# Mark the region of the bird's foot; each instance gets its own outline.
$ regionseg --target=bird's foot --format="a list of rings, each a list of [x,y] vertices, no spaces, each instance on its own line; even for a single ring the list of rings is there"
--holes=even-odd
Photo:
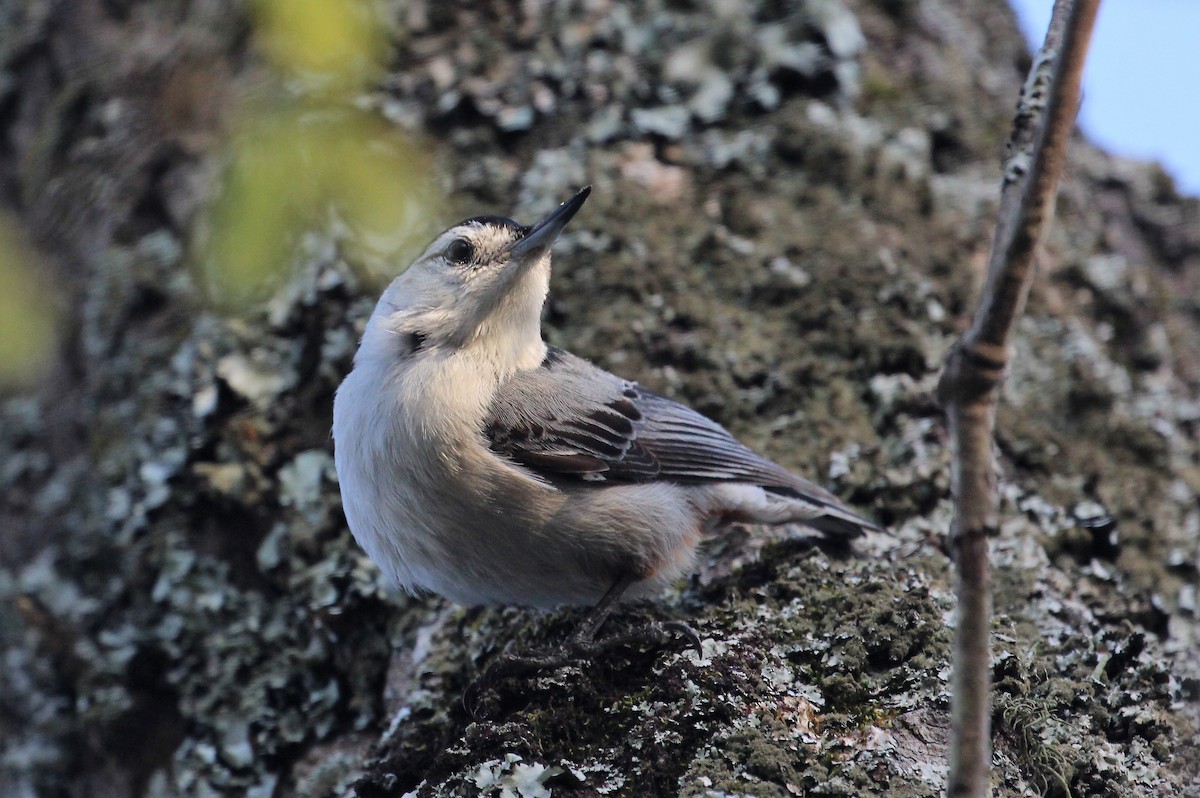
[[[592,660],[615,649],[637,646],[649,650],[663,648],[675,640],[682,639],[702,657],[701,637],[691,626],[681,621],[654,621],[598,638],[594,636],[595,630],[588,624],[583,625],[562,644],[548,651],[521,653],[505,653],[495,660],[468,686],[463,698],[465,707],[474,715],[483,693],[505,679],[526,676]]]
[[[653,621],[597,639],[580,635],[569,638],[564,648],[576,653],[578,659],[589,659],[614,649],[636,645],[651,650],[665,647],[674,640],[682,638],[696,651],[699,656],[703,655],[701,638],[694,628],[682,621]]]

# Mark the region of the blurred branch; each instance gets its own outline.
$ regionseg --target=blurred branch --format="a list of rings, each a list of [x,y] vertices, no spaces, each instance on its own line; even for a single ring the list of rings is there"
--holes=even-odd
[[[991,614],[987,537],[997,528],[997,503],[993,464],[993,439],[997,390],[1011,358],[1010,341],[1017,318],[1022,314],[1033,278],[1033,257],[1049,220],[1079,102],[1082,71],[1099,0],[1056,0],[1052,20],[1024,87],[1006,157],[1000,209],[985,286],[970,328],[948,354],[938,387],[938,398],[946,413],[951,438],[954,515],[949,544],[957,566],[958,611],[954,649],[949,796],[985,796],[989,794],[990,744],[990,678],[989,633]]]

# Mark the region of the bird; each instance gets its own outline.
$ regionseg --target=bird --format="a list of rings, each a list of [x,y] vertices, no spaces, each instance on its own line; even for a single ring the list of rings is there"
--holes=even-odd
[[[751,450],[714,421],[688,407],[544,341],[540,322],[550,283],[552,245],[591,193],[588,185],[531,227],[500,216],[472,216],[442,233],[383,292],[365,326],[351,370],[336,392],[332,414],[335,463],[346,520],[353,537],[393,583],[413,594],[434,593],[461,605],[514,605],[547,610],[569,605],[592,608],[569,642],[575,650],[594,651],[597,630],[620,601],[653,595],[695,568],[697,545],[708,535],[730,523],[803,524],[829,540],[845,541],[879,527],[819,486]],[[533,657],[509,668],[538,667],[554,658]],[[659,624],[658,631],[675,628],[694,638],[686,624]]]

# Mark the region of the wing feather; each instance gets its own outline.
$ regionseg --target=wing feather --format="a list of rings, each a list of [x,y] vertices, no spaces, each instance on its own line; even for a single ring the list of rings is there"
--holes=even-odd
[[[748,481],[811,501],[819,506],[839,504],[833,496],[745,447],[716,422],[685,406],[626,381],[564,351],[552,348],[541,367],[517,373],[500,387],[489,408],[483,431],[491,449],[548,477],[583,477],[597,482],[612,481],[640,482],[661,479],[683,482]]]

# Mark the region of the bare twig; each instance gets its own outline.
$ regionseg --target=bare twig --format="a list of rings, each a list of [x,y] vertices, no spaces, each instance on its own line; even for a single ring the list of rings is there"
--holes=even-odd
[[[989,792],[990,746],[990,676],[989,637],[991,602],[988,569],[988,537],[998,526],[992,449],[997,391],[1011,356],[1010,341],[1015,322],[1023,310],[1033,278],[1033,256],[1049,219],[1079,103],[1082,71],[1099,0],[1056,0],[1050,27],[1024,87],[1006,160],[999,216],[985,286],[971,326],[947,356],[937,393],[946,414],[951,438],[954,518],[949,541],[957,566],[958,615],[955,637],[952,688],[952,733],[948,795],[984,797]]]

